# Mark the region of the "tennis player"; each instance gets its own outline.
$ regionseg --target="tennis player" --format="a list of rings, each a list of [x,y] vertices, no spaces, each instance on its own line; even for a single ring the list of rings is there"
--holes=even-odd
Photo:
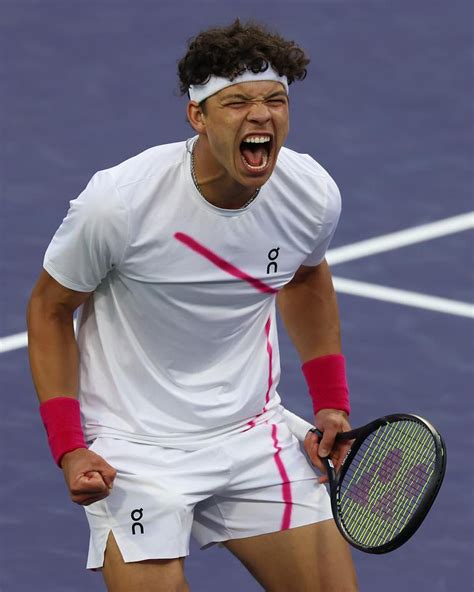
[[[289,428],[277,389],[280,373],[275,304],[299,354],[315,412],[314,423],[325,434],[318,447],[311,434],[304,444],[316,466],[329,451],[337,463],[345,451],[334,444],[335,433],[348,429],[349,399],[340,342],[338,308],[325,255],[340,214],[340,194],[330,175],[310,157],[283,147],[289,128],[289,86],[305,77],[309,60],[297,45],[255,23],[231,25],[202,32],[191,41],[179,68],[181,91],[188,94],[187,117],[196,135],[186,141],[154,147],[112,168],[97,172],[71,207],[47,249],[43,270],[30,299],[28,315],[30,361],[53,457],[62,469],[72,501],[85,506],[91,533],[87,568],[102,570],[109,592],[188,591],[184,569],[191,533],[203,548],[222,542],[267,591],[350,592],[358,589],[350,554],[332,519],[328,495]],[[73,312],[79,308],[77,338],[73,328]]]

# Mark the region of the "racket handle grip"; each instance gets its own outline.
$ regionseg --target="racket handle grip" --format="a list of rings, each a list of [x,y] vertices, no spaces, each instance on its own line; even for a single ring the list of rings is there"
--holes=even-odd
[[[315,427],[310,423],[284,408],[282,415],[288,426],[293,434],[298,440],[302,442],[305,440],[306,436],[310,430]]]

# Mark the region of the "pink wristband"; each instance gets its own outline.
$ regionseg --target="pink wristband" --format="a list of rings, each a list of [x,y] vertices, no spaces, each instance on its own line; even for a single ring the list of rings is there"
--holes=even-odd
[[[55,397],[46,401],[40,405],[40,413],[48,436],[48,440],[52,455],[57,465],[61,466],[62,457],[68,452],[72,451],[79,448],[87,448],[84,437],[80,417],[80,409],[78,400],[70,397]]]
[[[313,403],[313,408],[315,414],[322,409],[336,409],[344,411],[349,415],[350,411],[349,393],[346,376],[345,363],[345,357],[341,354],[332,354],[315,358],[306,362],[302,366],[302,370],[307,382],[309,390]]]

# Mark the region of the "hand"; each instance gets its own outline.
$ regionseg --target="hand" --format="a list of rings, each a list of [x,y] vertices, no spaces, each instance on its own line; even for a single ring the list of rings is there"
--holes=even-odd
[[[112,487],[116,474],[116,470],[101,457],[95,453],[85,448],[80,448],[65,454],[61,461],[64,476],[72,501],[80,505],[86,506],[96,502],[108,496]]]
[[[315,417],[315,425],[323,434],[320,443],[318,436],[312,432],[308,432],[304,442],[305,450],[313,465],[317,467],[323,474],[319,479],[319,483],[324,483],[328,482],[328,478],[326,474],[326,470],[321,458],[330,456],[336,471],[337,472],[350,449],[352,441],[336,442],[335,438],[338,433],[348,431],[351,429],[345,412],[339,410],[327,409],[322,409]]]

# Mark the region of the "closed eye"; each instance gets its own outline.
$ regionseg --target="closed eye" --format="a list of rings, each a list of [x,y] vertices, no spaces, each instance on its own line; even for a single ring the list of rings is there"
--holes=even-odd
[[[287,101],[285,100],[287,99],[280,98],[276,98],[274,99],[270,99],[267,101],[266,102],[272,106],[276,106],[285,105]]]

